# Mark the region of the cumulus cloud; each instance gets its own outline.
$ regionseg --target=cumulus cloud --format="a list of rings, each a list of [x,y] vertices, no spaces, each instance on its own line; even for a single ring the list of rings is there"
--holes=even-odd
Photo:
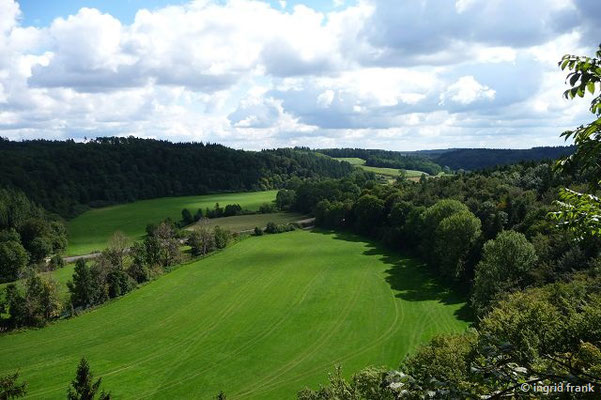
[[[465,105],[472,103],[479,100],[492,100],[495,96],[495,90],[481,84],[472,76],[464,76],[449,86],[447,90],[440,95],[440,104],[444,104],[447,101],[451,101]]]
[[[332,1],[333,10],[325,11],[307,5],[253,0],[197,0],[181,5],[138,11],[132,23],[125,24],[110,14],[89,7],[54,20],[49,26],[23,27],[18,3],[13,0],[0,0],[0,135],[17,139],[38,137],[57,138],[109,135],[130,135],[185,140],[217,141],[237,147],[256,148],[292,145],[355,146],[401,148],[494,145],[521,146],[559,143],[557,127],[571,127],[587,119],[585,102],[562,102],[563,75],[555,66],[562,53],[590,54],[601,29],[601,9],[598,0],[542,0],[536,3],[517,0],[411,0],[398,3],[384,0]]]

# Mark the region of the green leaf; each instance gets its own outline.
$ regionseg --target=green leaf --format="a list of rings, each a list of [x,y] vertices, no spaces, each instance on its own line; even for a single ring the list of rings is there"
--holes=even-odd
[[[591,94],[594,94],[595,88],[595,83],[593,81],[589,81],[587,84],[587,88]]]
[[[577,73],[573,73],[573,74],[570,79],[569,82],[571,86],[574,86],[578,80],[580,76],[581,75]]]

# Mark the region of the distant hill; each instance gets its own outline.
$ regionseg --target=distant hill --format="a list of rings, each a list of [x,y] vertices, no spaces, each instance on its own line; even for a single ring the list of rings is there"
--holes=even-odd
[[[439,153],[432,152],[428,154],[431,160],[442,166],[447,166],[454,170],[462,169],[467,170],[475,170],[527,161],[555,160],[562,157],[572,154],[575,148],[574,146],[560,146],[556,147],[538,147],[527,149],[453,149]]]
[[[345,148],[335,149],[318,149],[314,151],[336,158],[359,158],[365,160],[365,166],[372,167],[394,169],[412,170],[425,172],[431,175],[436,175],[442,171],[442,167],[432,160],[424,156],[416,154],[410,154],[403,152],[373,149]]]
[[[394,151],[375,149],[345,148],[335,149],[318,149],[314,151],[336,158],[360,158],[366,161],[365,165],[374,167],[404,169],[423,171],[433,175],[437,174],[446,167],[455,170],[461,169],[468,170],[475,170],[527,161],[555,160],[574,152],[575,146],[558,146],[556,147],[536,147],[529,149],[487,149],[473,148],[441,149],[410,151]]]
[[[86,143],[77,143],[72,140],[64,141],[35,140],[18,142],[0,139],[0,186],[17,188],[24,192],[28,197],[48,210],[66,216],[72,216],[83,210],[87,205],[98,206],[168,196],[193,195],[208,193],[274,189],[282,187],[286,181],[294,177],[302,178],[315,177],[343,177],[355,171],[352,166],[301,148],[254,151],[235,150],[218,144],[188,143],[176,143],[147,139],[110,137],[97,139]]]

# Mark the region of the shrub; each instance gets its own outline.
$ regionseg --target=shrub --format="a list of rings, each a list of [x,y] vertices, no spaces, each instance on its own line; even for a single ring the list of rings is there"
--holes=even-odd
[[[263,214],[272,213],[276,212],[277,210],[275,205],[270,203],[263,203],[259,208],[259,212]]]
[[[48,266],[50,270],[54,270],[59,268],[63,268],[65,265],[64,259],[59,255],[54,255],[50,260],[50,261]]]
[[[293,224],[277,224],[273,222],[269,222],[266,227],[265,232],[270,234],[281,233],[295,230],[296,226]]]
[[[217,225],[214,229],[214,240],[216,248],[221,249],[225,248],[231,239],[231,233],[229,230],[223,229],[218,226]]]

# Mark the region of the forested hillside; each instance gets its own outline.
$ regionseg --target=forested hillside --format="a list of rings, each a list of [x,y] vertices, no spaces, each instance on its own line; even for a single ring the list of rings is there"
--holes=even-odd
[[[537,147],[529,149],[459,149],[447,151],[440,154],[432,155],[432,160],[440,165],[449,167],[454,170],[462,169],[467,170],[475,170],[511,164],[526,161],[532,161],[555,160],[571,154],[575,151],[573,146],[559,146],[557,147]]]
[[[365,166],[386,168],[416,170],[422,171],[432,175],[436,175],[442,171],[442,167],[426,157],[414,155],[409,155],[405,152],[354,148],[342,148],[340,149],[318,149],[317,152],[336,158],[360,158],[366,161]]]
[[[66,216],[76,215],[83,205],[104,205],[167,196],[202,194],[212,192],[262,190],[281,187],[285,181],[293,177],[343,177],[353,170],[352,166],[300,149],[283,149],[255,152],[236,150],[215,144],[191,143],[173,143],[165,141],[131,138],[99,138],[86,143],[77,143],[73,141],[49,141],[41,140],[17,142],[0,139],[0,186],[19,188],[31,199],[51,211]]]

